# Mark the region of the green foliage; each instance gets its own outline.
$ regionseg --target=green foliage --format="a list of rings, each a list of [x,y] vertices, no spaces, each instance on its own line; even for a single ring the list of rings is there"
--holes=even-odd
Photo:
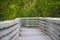
[[[22,2],[21,7],[21,8],[18,15],[19,17],[60,17],[60,0],[32,0],[34,1],[30,0],[24,0],[26,1],[22,0],[24,1],[21,0],[21,4]],[[22,6],[22,4],[23,4],[23,5]],[[21,16],[19,16],[19,15],[20,15]]]
[[[6,20],[13,19],[17,17],[60,17],[60,0],[0,0],[0,20]]]
[[[17,9],[18,9],[17,0],[0,0],[0,21],[3,20],[7,20],[14,19],[16,17]]]
[[[40,8],[41,13],[40,14],[44,17],[60,17],[59,14],[60,16],[60,1],[58,0],[40,0],[36,1],[36,6],[35,6],[38,11]]]

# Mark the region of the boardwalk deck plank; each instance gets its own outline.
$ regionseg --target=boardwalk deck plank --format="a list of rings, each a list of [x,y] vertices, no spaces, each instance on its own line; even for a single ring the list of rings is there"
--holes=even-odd
[[[21,31],[22,29],[21,34],[21,38],[20,36],[21,40],[52,40],[49,36],[40,31],[40,29],[28,28],[22,28]]]

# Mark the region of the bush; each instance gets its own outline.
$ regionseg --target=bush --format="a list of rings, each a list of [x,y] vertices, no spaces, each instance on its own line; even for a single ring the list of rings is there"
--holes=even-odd
[[[13,19],[17,17],[41,17],[39,16],[44,17],[60,17],[60,0],[32,0],[34,1],[30,0],[0,0],[0,20],[8,20]]]
[[[60,0],[37,0],[39,1],[36,0],[36,6],[35,6],[38,11],[40,8],[41,13],[39,14],[42,15],[44,17],[60,17]]]
[[[60,17],[60,4],[54,4],[52,7],[51,5],[48,11],[49,12],[51,17]]]
[[[7,20],[14,19],[16,16],[18,5],[17,4],[17,0],[0,0],[0,21],[3,20]]]

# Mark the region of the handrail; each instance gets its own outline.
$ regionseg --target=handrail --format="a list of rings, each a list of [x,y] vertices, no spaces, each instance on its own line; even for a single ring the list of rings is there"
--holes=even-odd
[[[19,18],[12,20],[8,21],[0,22],[0,40],[19,40],[19,31],[21,26],[24,27],[28,26],[29,27],[35,27],[35,26],[39,28],[40,28],[41,31],[47,34],[54,40],[60,40],[60,18],[44,18],[41,17],[37,18]]]
[[[47,34],[54,40],[60,40],[60,18],[48,18],[46,17],[42,18],[44,17],[41,17],[37,18],[21,18],[21,21],[22,27],[26,27],[27,26],[32,27],[30,26],[34,27],[35,27],[35,26],[40,28],[42,32],[43,32]]]
[[[60,18],[44,18],[43,20],[40,19],[40,24],[41,26],[40,27],[41,30],[45,33],[47,34],[50,35],[51,38],[53,38],[53,40],[60,40]],[[41,22],[42,21],[42,22]]]
[[[0,40],[19,40],[19,30],[21,26],[20,25],[20,19],[17,18],[17,19],[6,21],[1,21],[0,24]]]

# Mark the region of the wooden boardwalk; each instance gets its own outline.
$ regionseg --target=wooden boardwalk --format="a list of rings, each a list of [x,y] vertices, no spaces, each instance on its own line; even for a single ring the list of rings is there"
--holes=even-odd
[[[22,28],[21,31],[22,29],[21,34],[20,40],[53,40],[51,38],[42,32],[41,33],[40,29],[30,28]]]

